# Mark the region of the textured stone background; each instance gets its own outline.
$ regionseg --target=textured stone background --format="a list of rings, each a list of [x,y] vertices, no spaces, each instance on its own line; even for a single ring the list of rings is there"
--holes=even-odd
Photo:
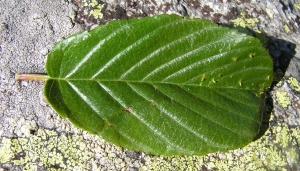
[[[0,0],[0,97],[1,101],[0,110],[0,170],[246,170],[300,170],[300,134],[299,130],[300,116],[300,69],[300,41],[299,26],[300,2],[296,0],[267,0],[263,1],[245,0],[147,0],[143,1],[131,0],[98,1],[94,0],[57,0],[53,1],[27,0]],[[119,19],[149,16],[164,13],[175,13],[181,15],[207,19],[220,24],[246,27],[255,32],[260,32],[264,35],[253,34],[264,40],[270,53],[274,60],[275,70],[275,82],[269,93],[268,105],[266,109],[268,114],[264,121],[264,135],[244,148],[224,153],[215,153],[204,156],[175,157],[151,156],[117,147],[99,138],[74,127],[65,119],[60,118],[45,101],[43,94],[43,82],[15,81],[15,73],[45,73],[44,65],[47,54],[55,43],[67,36],[85,29],[91,29],[98,24],[104,24],[113,19]]]

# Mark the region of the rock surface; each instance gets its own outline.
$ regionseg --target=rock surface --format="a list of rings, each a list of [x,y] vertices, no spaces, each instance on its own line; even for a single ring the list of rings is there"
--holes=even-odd
[[[299,24],[300,5],[297,0],[269,1],[238,0],[234,1],[224,0],[184,0],[180,1],[170,0],[162,1],[158,0],[140,1],[133,0],[101,1],[92,0],[52,1],[26,0],[22,1],[12,0],[1,0],[0,5],[0,95],[1,102],[0,111],[0,170],[230,170],[300,170],[300,147],[299,123],[300,119],[300,72],[299,68],[300,62],[300,43]],[[271,114],[265,118],[265,131],[261,137],[244,148],[224,153],[216,153],[203,156],[181,157],[169,157],[145,155],[144,153],[129,151],[106,142],[100,138],[73,127],[68,120],[60,118],[45,101],[43,94],[43,83],[26,81],[15,82],[15,73],[45,73],[44,65],[47,54],[56,42],[70,35],[85,29],[91,29],[98,24],[103,24],[113,19],[118,19],[149,16],[163,13],[176,13],[180,15],[208,19],[214,22],[222,24],[248,28],[250,33],[264,40],[270,53],[274,60],[275,70],[275,85],[271,88],[269,102],[266,109]],[[264,33],[262,36],[258,32]]]

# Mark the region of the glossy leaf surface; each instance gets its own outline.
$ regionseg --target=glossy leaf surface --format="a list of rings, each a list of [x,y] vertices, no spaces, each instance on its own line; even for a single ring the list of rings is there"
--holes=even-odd
[[[112,21],[103,26],[71,36],[56,44],[48,56],[46,66],[47,73],[51,78],[45,84],[45,95],[51,105],[60,116],[68,118],[75,125],[94,134],[98,134],[106,140],[125,148],[153,154],[172,155],[201,155],[218,151],[225,151],[245,146],[257,135],[261,122],[261,109],[264,103],[263,91],[270,86],[272,79],[272,62],[267,52],[257,39],[217,25],[205,20],[184,18],[176,15],[161,15],[139,19]]]

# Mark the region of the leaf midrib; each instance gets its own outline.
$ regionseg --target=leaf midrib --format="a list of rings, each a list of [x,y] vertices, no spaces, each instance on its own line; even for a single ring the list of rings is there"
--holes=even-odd
[[[255,90],[260,92],[264,90],[257,90],[257,88],[252,88],[254,89],[247,87],[248,88],[240,86],[242,87],[240,88],[236,87],[232,87],[226,86],[228,87],[222,86],[223,87],[204,85],[200,85],[200,83],[199,81],[199,85],[195,84],[178,83],[166,82],[147,81],[130,80],[126,80],[102,79],[95,79],[77,78],[54,78],[52,77],[48,79],[50,80],[65,81],[69,82],[70,81],[85,81],[90,82],[88,81],[95,82],[112,82],[131,83],[148,84],[152,85],[157,84],[171,85],[178,86],[184,86],[201,87],[215,89],[229,89],[240,90],[251,91]]]

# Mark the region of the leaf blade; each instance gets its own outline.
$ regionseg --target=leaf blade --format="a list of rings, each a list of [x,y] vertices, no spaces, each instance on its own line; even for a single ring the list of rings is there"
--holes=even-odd
[[[252,140],[258,132],[261,120],[261,107],[264,102],[264,97],[260,94],[270,85],[272,76],[272,63],[267,52],[256,39],[202,20],[183,19],[175,15],[162,15],[149,18],[115,21],[104,26],[100,26],[90,32],[83,32],[68,38],[55,45],[47,59],[46,69],[51,78],[46,82],[45,95],[51,105],[62,117],[66,117],[77,126],[92,133],[97,134],[109,141],[126,148],[154,154],[173,155],[202,155],[210,152],[223,151],[244,146]]]

